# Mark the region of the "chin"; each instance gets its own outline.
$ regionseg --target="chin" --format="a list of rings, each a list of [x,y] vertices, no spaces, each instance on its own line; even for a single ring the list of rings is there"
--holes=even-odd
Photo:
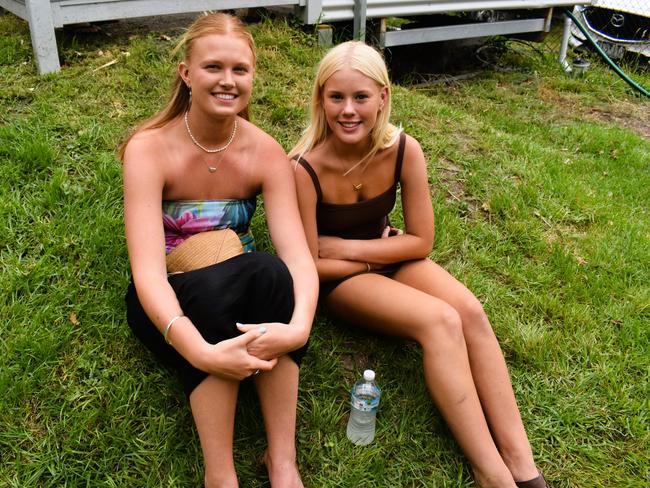
[[[339,140],[347,144],[357,144],[366,141],[370,137],[370,133],[360,130],[358,130],[353,133],[337,132],[336,131],[336,135]]]
[[[213,107],[212,112],[215,116],[220,117],[226,117],[235,116],[243,110],[243,107],[237,106],[231,107]]]

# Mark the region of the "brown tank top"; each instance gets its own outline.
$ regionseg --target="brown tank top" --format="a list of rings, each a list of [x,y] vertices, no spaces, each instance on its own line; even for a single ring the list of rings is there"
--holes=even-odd
[[[322,235],[335,236],[347,239],[372,239],[380,237],[384,228],[389,224],[388,215],[392,210],[395,204],[397,186],[400,179],[405,143],[405,133],[401,132],[400,136],[395,169],[393,185],[383,193],[370,199],[350,204],[338,204],[323,202],[322,190],[316,172],[308,162],[302,157],[298,158],[298,162],[303,166],[312,179],[317,195],[316,216],[318,233]]]

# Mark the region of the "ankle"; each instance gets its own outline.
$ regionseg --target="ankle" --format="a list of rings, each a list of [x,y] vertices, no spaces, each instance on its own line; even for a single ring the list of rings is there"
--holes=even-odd
[[[517,451],[512,452],[502,451],[501,455],[512,476],[515,481],[523,481],[533,479],[539,475],[539,471],[536,466],[530,448],[526,449],[520,449]]]
[[[516,488],[515,483],[510,473],[505,469],[498,472],[489,472],[489,473],[473,468],[474,477],[476,484],[482,488]]]
[[[271,456],[267,450],[262,457],[267,469],[270,483],[273,488],[277,487],[282,488],[303,488],[303,486],[296,462],[295,455]]]
[[[216,474],[210,474],[206,473],[204,480],[204,484],[205,488],[238,488],[238,483],[236,475],[232,476]]]
[[[296,451],[288,452],[275,452],[271,453],[268,449],[264,452],[262,460],[269,470],[275,468],[279,468],[285,466],[296,466]]]

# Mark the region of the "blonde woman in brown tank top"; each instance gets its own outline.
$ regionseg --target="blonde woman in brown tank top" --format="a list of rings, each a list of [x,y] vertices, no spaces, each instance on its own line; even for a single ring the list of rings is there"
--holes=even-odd
[[[547,486],[533,459],[532,452],[519,412],[502,352],[483,308],[471,291],[428,257],[433,245],[434,218],[428,185],[425,157],[417,141],[390,124],[391,92],[385,63],[378,52],[362,43],[353,41],[341,44],[328,52],[319,65],[311,101],[310,125],[290,155],[295,161],[300,210],[308,241],[321,281],[321,301],[331,313],[347,322],[383,333],[415,340],[422,346],[424,377],[432,397],[471,464],[477,483],[483,487],[512,487],[541,488]],[[390,226],[387,215],[394,206],[398,181],[400,185],[405,227],[403,232]]]

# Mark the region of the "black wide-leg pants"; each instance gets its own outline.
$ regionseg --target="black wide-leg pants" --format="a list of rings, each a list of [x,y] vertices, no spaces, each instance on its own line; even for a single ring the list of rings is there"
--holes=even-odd
[[[192,322],[207,342],[213,344],[241,335],[235,323],[256,323],[275,322],[288,323],[292,316],[294,305],[293,280],[285,264],[277,257],[268,253],[252,252],[239,255],[223,262],[193,271],[169,276],[169,282],[175,292],[183,312]],[[176,371],[187,396],[208,376],[206,372],[196,369],[172,347],[164,341],[163,336],[147,316],[138,299],[134,284],[131,283],[126,294],[127,321],[134,334],[159,360]],[[299,365],[307,350],[306,346],[292,352],[288,355]]]

